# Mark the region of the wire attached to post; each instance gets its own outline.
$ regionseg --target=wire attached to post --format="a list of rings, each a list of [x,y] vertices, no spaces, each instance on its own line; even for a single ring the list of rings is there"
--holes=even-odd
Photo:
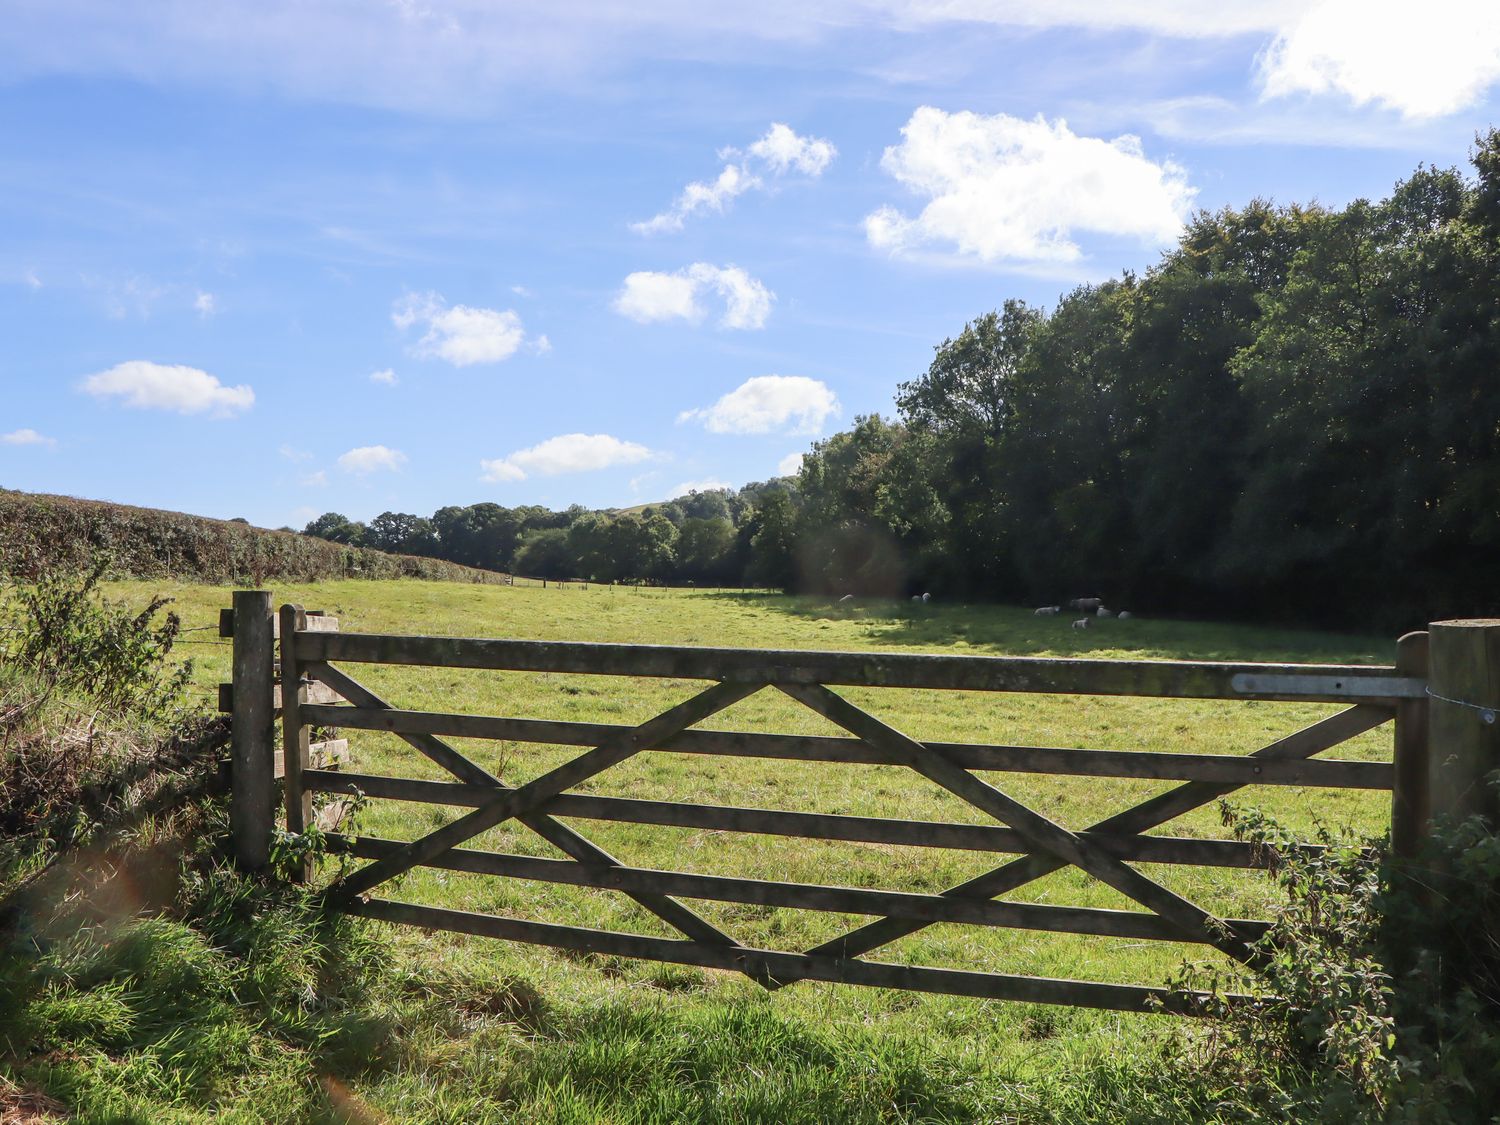
[[[1447,703],[1477,711],[1480,715],[1481,721],[1488,725],[1493,725],[1497,720],[1497,708],[1462,700],[1450,698],[1433,692],[1430,687],[1426,687],[1426,694],[1431,698]]]

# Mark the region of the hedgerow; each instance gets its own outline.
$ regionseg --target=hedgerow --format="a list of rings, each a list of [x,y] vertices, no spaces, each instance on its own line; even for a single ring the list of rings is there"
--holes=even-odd
[[[378,579],[410,578],[485,583],[503,582],[503,575],[443,561],[346,546],[292,532],[258,528],[247,524],[103,502],[0,489],[0,574],[30,581],[55,571],[89,569],[97,558],[108,557],[110,577],[174,579],[210,583],[244,583],[258,586],[268,581],[312,581],[343,577]]]

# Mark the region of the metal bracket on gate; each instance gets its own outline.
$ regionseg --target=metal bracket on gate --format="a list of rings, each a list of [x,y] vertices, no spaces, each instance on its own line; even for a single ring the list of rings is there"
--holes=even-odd
[[[1356,677],[1320,674],[1281,674],[1239,673],[1230,677],[1231,690],[1247,695],[1310,696],[1361,699],[1381,698],[1390,699],[1420,699],[1425,697],[1426,681],[1420,678],[1391,676],[1377,677],[1360,676]]]

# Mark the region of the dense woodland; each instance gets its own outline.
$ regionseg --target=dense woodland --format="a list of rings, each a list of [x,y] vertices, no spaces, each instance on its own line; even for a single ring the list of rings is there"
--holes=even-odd
[[[1500,612],[1500,130],[1477,140],[1472,171],[1420,167],[1381,202],[1358,200],[1341,209],[1260,202],[1194,217],[1177,246],[1146,274],[1073,289],[1050,312],[1009,300],[938,346],[930,369],[899,387],[894,420],[870,415],[813,447],[798,476],[620,513],[477,505],[441,509],[429,519],[387,512],[366,526],[325,514],[306,531],[337,540],[547,577],[769,585],[809,592],[897,595],[917,590],[973,598],[1047,601],[1090,591],[1146,612],[1265,616],[1396,627],[1441,615]]]

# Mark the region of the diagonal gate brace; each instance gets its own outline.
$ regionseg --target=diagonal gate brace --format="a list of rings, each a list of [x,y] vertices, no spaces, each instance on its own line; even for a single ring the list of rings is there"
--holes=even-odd
[[[739,947],[740,943],[670,895],[634,891],[629,897],[689,938],[711,945]],[[529,811],[516,818],[576,861],[596,867],[619,867],[619,860],[575,830],[543,812]],[[473,784],[488,785],[503,793],[511,791],[503,782],[441,739],[431,735],[400,733],[399,737],[460,780]],[[342,671],[324,663],[308,664],[305,670],[313,677],[327,684],[357,707],[390,710],[391,704]]]
[[[717,684],[661,714],[517,788],[505,790],[486,805],[404,846],[398,853],[365,866],[329,888],[327,893],[335,900],[357,897],[375,886],[420,865],[504,821],[535,810],[555,796],[762,688],[763,684],[722,684]]]
[[[903,760],[906,765],[1021,833],[1034,848],[1077,866],[1147,908],[1176,927],[1188,940],[1204,940],[1239,960],[1252,960],[1248,946],[1212,914],[1139,872],[1121,860],[956,765],[946,757],[884,723],[822,685],[787,685],[777,685],[782,691],[866,742]]]

